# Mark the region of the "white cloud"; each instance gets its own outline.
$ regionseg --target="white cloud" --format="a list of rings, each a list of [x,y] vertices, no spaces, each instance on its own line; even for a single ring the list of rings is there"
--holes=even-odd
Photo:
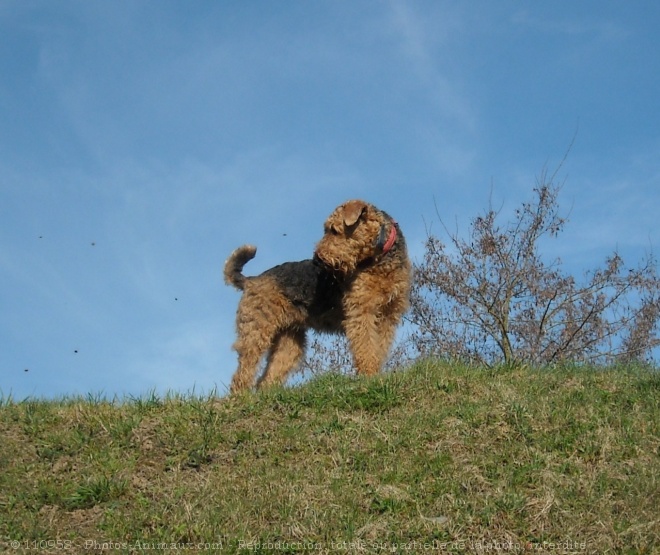
[[[461,131],[474,131],[477,124],[476,115],[458,78],[461,74],[454,70],[460,59],[462,48],[462,41],[457,38],[466,33],[463,17],[459,10],[446,3],[430,8],[427,4],[423,10],[415,10],[414,5],[402,2],[390,2],[393,26],[399,36],[405,59],[412,63],[413,73],[426,92],[427,100],[437,115],[459,127]]]

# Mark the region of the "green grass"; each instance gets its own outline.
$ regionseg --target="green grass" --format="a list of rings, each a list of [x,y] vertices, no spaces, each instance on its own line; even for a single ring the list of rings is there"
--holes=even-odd
[[[366,379],[329,374],[300,386],[223,399],[170,395],[109,402],[99,396],[55,401],[3,399],[0,405],[0,550],[58,552],[64,545],[71,552],[173,552],[184,547],[190,552],[255,553],[421,553],[657,553],[660,548],[660,373],[641,368],[536,370],[524,368],[489,370],[426,362],[404,371]]]

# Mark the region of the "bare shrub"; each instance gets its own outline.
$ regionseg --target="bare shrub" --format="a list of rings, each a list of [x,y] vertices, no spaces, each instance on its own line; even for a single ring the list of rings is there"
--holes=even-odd
[[[345,374],[354,374],[354,369],[352,355],[346,338],[342,335],[325,335],[314,333],[310,337],[307,354],[299,369],[302,374],[314,376],[330,372]],[[407,365],[411,362],[416,352],[412,348],[411,336],[409,334],[404,337],[399,338],[394,344],[384,365],[384,371],[395,370]]]
[[[652,361],[654,348],[660,344],[657,333],[660,314],[660,286],[654,258],[650,256],[635,268],[628,268],[616,252],[607,258],[602,268],[586,273],[584,283],[578,284],[575,278],[562,272],[560,259],[546,264],[538,250],[543,237],[556,237],[563,229],[567,220],[559,215],[558,196],[560,189],[544,171],[535,188],[533,201],[523,203],[509,222],[500,223],[500,212],[490,208],[471,222],[467,240],[445,229],[449,239],[447,246],[433,235],[428,234],[423,261],[415,265],[415,276],[408,319],[413,324],[412,343],[418,354],[453,358],[489,365],[501,362],[543,365],[561,362],[587,362],[608,364],[621,361]]]
[[[306,374],[317,375],[330,371],[340,373],[350,373],[352,366],[352,359],[346,338],[342,335],[321,335],[316,333],[311,335],[311,339],[306,356],[301,366],[301,372]]]

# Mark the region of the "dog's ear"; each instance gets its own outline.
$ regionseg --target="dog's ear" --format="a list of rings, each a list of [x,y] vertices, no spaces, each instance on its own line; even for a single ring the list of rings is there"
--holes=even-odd
[[[349,227],[355,224],[366,209],[368,205],[364,202],[359,200],[353,200],[346,203],[343,208],[343,216],[344,224]]]

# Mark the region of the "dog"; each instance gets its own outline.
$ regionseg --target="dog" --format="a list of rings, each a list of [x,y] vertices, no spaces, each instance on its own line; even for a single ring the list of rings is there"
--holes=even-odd
[[[224,282],[243,291],[236,315],[237,339],[233,346],[238,355],[238,368],[232,379],[230,389],[232,394],[258,387],[283,383],[290,372],[296,368],[304,356],[308,329],[328,333],[343,333],[347,338],[358,375],[374,375],[380,371],[393,341],[396,329],[408,307],[411,282],[411,266],[404,237],[397,222],[385,212],[362,200],[350,200],[337,207],[324,222],[324,235],[316,246],[313,258],[296,262],[286,262],[253,277],[242,275],[244,265],[256,255],[256,246],[245,245],[235,250],[226,261],[224,268]],[[266,356],[265,370],[255,383],[260,362]]]

